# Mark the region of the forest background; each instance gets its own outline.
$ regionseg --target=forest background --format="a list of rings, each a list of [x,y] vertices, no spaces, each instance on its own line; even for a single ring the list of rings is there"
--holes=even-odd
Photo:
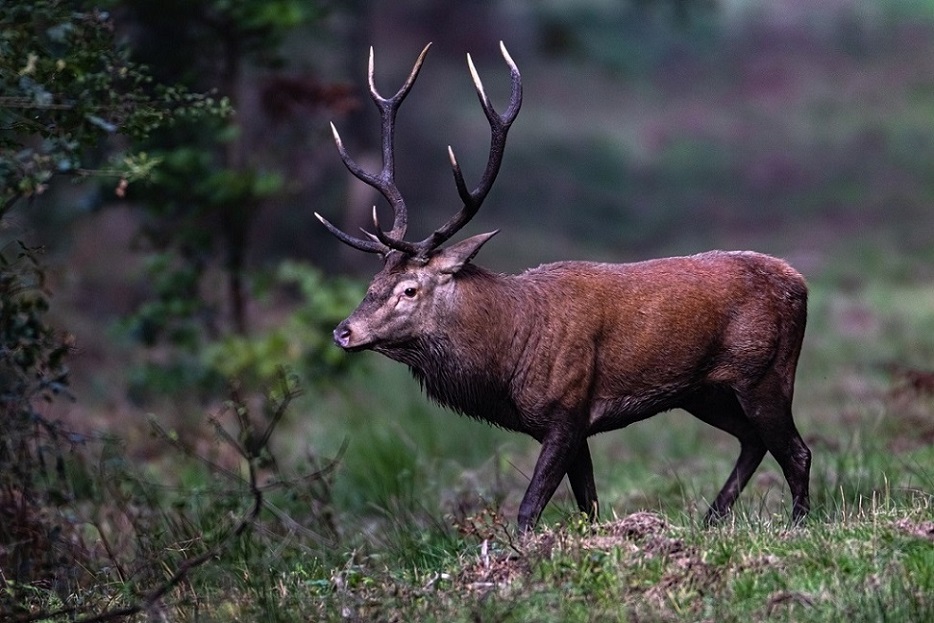
[[[3,620],[169,618],[183,620],[416,619],[475,620],[679,620],[924,618],[934,612],[934,239],[934,3],[924,0],[801,2],[650,0],[399,2],[202,0],[4,1],[0,2],[0,434],[0,610]],[[720,248],[753,249],[785,257],[811,284],[810,318],[796,391],[795,418],[814,452],[814,519],[804,531],[787,530],[788,495],[774,461],[767,460],[744,494],[735,520],[720,530],[704,531],[698,521],[735,458],[735,441],[677,411],[597,439],[593,451],[605,522],[592,530],[581,522],[565,485],[550,505],[539,537],[521,542],[510,526],[537,453],[534,442],[453,415],[430,404],[403,367],[370,354],[346,355],[330,343],[331,328],[355,306],[378,263],[335,242],[312,216],[317,210],[349,232],[368,225],[376,195],[344,170],[329,134],[332,120],[357,161],[378,169],[378,118],[366,92],[367,47],[375,49],[377,85],[386,93],[400,84],[424,43],[433,42],[424,70],[399,115],[396,177],[411,209],[412,237],[424,237],[459,207],[444,148],[452,144],[469,180],[478,178],[488,147],[488,129],[467,71],[465,53],[470,52],[495,104],[508,98],[508,71],[497,50],[502,39],[522,71],[525,97],[496,186],[466,234],[502,229],[476,261],[504,273],[559,259],[627,261]]]

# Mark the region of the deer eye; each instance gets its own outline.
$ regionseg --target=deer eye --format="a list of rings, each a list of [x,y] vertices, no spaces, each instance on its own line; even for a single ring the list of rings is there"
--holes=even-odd
[[[413,298],[415,297],[417,293],[417,289],[414,287],[407,287],[403,292],[405,296],[409,298]]]

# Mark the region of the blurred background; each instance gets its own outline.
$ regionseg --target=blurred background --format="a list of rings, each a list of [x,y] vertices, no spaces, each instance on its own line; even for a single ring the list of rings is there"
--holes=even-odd
[[[78,186],[61,180],[9,212],[3,243],[20,238],[45,247],[52,322],[72,334],[71,387],[77,401],[55,401],[46,414],[79,430],[102,430],[119,437],[129,456],[158,464],[166,458],[148,434],[147,413],[182,437],[212,439],[201,428],[232,378],[256,393],[273,384],[279,367],[287,365],[304,389],[279,450],[298,461],[308,453],[332,456],[349,442],[331,492],[340,513],[379,517],[405,500],[435,511],[492,499],[514,509],[537,450],[528,440],[441,412],[428,402],[404,368],[370,353],[346,356],[330,343],[331,330],[357,303],[379,260],[337,243],[312,216],[316,210],[350,233],[368,225],[374,202],[389,223],[388,208],[344,169],[331,139],[328,121],[336,124],[351,155],[373,171],[379,167],[379,119],[366,91],[367,48],[374,46],[378,89],[394,93],[425,43],[434,42],[418,81],[400,111],[397,128],[397,180],[410,208],[410,238],[422,239],[460,207],[444,150],[452,144],[470,184],[476,181],[486,161],[490,135],[464,57],[470,52],[495,106],[506,107],[510,77],[497,45],[502,39],[522,72],[525,103],[509,137],[502,172],[483,207],[462,235],[501,229],[476,262],[507,273],[559,259],[626,261],[719,248],[759,250],[786,258],[812,283],[811,316],[798,381],[796,416],[816,452],[840,446],[841,431],[887,432],[886,443],[911,447],[934,440],[930,401],[897,402],[934,366],[934,7],[930,0],[577,0],[244,2],[119,0],[106,3],[120,39],[158,81],[230,98],[232,116],[177,122],[132,142],[112,136],[106,145],[141,150],[157,165],[139,180],[105,179]],[[672,498],[677,506],[711,496],[734,460],[734,442],[676,413],[600,439],[594,456],[602,498],[622,511]],[[817,460],[817,477],[835,486],[842,470]],[[760,491],[780,490],[780,476],[760,481]],[[713,444],[716,456],[697,452]]]

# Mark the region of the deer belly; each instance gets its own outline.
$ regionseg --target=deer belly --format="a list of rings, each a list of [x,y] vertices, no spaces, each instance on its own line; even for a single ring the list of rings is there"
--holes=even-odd
[[[619,429],[652,416],[661,412],[677,407],[677,399],[669,392],[661,391],[596,400],[591,407],[589,417],[588,435]]]

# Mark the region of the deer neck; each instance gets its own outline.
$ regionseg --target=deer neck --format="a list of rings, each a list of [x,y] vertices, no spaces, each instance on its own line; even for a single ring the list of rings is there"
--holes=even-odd
[[[518,426],[518,417],[512,405],[503,402],[515,365],[516,343],[526,339],[518,323],[522,302],[510,286],[511,277],[496,274],[481,268],[468,265],[458,274],[455,292],[443,321],[433,332],[382,352],[389,357],[406,364],[432,399],[463,414],[514,429]]]

